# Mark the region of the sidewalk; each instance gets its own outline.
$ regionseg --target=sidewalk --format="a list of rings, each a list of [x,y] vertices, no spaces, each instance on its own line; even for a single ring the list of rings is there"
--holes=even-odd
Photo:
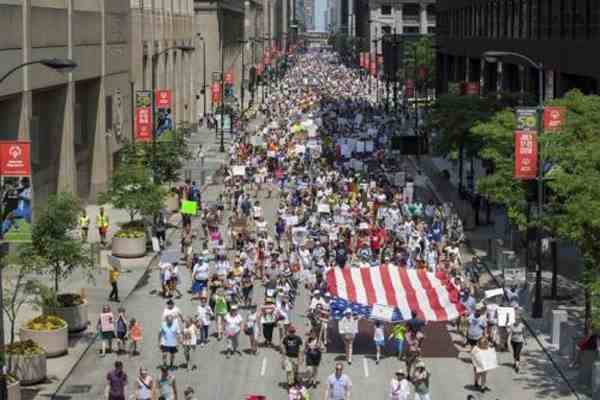
[[[574,343],[581,338],[582,330],[583,303],[582,288],[577,282],[559,276],[559,290],[569,301],[558,301],[544,300],[544,319],[531,319],[531,307],[533,296],[534,274],[527,274],[527,288],[522,294],[522,302],[524,309],[522,315],[538,340],[530,340],[524,350],[527,367],[515,380],[537,391],[540,396],[544,391],[546,395],[558,394],[567,395],[571,392],[570,385],[575,391],[574,397],[582,398],[591,398],[591,386],[580,383],[580,371],[568,367],[574,356]],[[498,238],[493,225],[482,225],[466,232],[468,240],[467,250],[464,256],[465,261],[470,261],[473,255],[481,256],[492,276],[483,277],[487,289],[495,288],[502,284],[502,273],[489,250],[489,241]],[[566,310],[568,319],[561,327],[561,336],[566,336],[570,341],[569,345],[552,346],[551,322],[553,310]],[[448,183],[442,192],[434,182],[431,175],[437,173],[433,168],[425,171],[424,181],[440,202],[453,200],[458,194],[457,189]],[[543,271],[542,293],[550,293],[551,275],[550,271]],[[443,192],[453,192],[451,198]],[[556,376],[555,380],[548,379],[552,375]],[[430,159],[428,165],[436,165]]]
[[[46,397],[52,397],[75,369],[87,350],[95,344],[95,325],[103,305],[108,303],[107,296],[111,289],[108,279],[108,258],[111,249],[100,249],[100,265],[94,282],[88,282],[82,274],[77,272],[61,283],[61,291],[84,292],[89,302],[89,328],[84,332],[69,338],[69,349],[67,355],[47,360],[47,381],[42,384],[22,388],[23,400]],[[217,194],[214,189],[208,187],[212,181],[212,177],[225,158],[225,153],[219,153],[219,143],[215,139],[215,132],[200,128],[190,137],[190,144],[194,146],[203,145],[204,163],[194,160],[188,162],[181,176],[185,178],[186,171],[192,171],[192,179],[199,181],[203,175],[206,182],[202,187],[207,196],[216,198]],[[120,298],[122,302],[143,282],[147,274],[158,262],[157,253],[149,252],[146,256],[134,259],[120,259],[123,270],[119,282]],[[104,207],[110,221],[107,238],[108,244],[121,225],[130,220],[125,211],[106,205]],[[95,222],[100,206],[92,204],[85,207],[91,223],[88,239],[89,243],[98,243],[100,239]],[[27,321],[39,315],[39,311],[28,305],[23,305],[16,323],[18,341],[18,327]],[[168,221],[177,226],[180,222],[180,214],[172,214]],[[177,230],[168,230],[167,240],[174,244],[174,236]],[[10,340],[9,323],[5,318],[5,340]],[[12,275],[4,271],[4,280],[10,280]],[[120,303],[110,303],[115,310]],[[226,144],[231,140],[226,133]]]

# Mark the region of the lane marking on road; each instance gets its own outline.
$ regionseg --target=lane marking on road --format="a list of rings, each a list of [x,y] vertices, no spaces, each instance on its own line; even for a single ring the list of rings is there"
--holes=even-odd
[[[366,377],[368,378],[369,377],[369,373],[368,364],[366,357],[364,358],[363,359],[363,368],[365,376]]]
[[[267,366],[267,359],[268,358],[264,357],[262,363],[260,375],[263,376],[265,375]]]

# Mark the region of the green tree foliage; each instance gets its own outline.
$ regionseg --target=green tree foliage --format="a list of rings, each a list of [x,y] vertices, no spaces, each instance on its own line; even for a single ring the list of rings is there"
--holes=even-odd
[[[419,37],[416,41],[409,41],[404,44],[404,57],[405,79],[413,79],[423,86],[432,87],[435,85],[436,65],[435,43],[433,37],[424,35]],[[420,81],[416,74],[416,69],[421,66],[427,67],[428,75],[424,81]]]
[[[21,253],[22,265],[35,265],[37,271],[51,276],[54,284],[54,296],[58,295],[60,282],[65,280],[76,270],[83,272],[91,281],[94,277],[95,269],[90,249],[88,244],[74,237],[73,233],[78,227],[78,218],[81,208],[79,201],[74,195],[67,193],[59,193],[49,198],[46,208],[37,211],[32,230],[32,243],[23,247]]]

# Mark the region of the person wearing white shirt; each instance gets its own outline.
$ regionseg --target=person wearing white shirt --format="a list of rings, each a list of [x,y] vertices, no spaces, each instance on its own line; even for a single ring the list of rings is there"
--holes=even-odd
[[[173,323],[176,324],[178,329],[180,328],[179,321],[183,322],[183,316],[180,310],[174,303],[172,299],[169,299],[166,304],[167,304],[166,308],[163,310],[162,319],[163,322],[166,321],[167,317],[170,316],[173,318]]]
[[[346,357],[348,364],[352,363],[353,344],[355,337],[358,332],[358,319],[352,316],[352,312],[350,308],[345,310],[343,318],[338,322],[338,326],[339,332],[343,339],[345,344],[345,351]]]
[[[199,326],[200,332],[200,345],[203,346],[208,343],[209,339],[209,328],[211,319],[214,315],[213,311],[208,303],[206,294],[202,294],[200,297],[200,304],[197,308],[197,322]]]
[[[408,400],[411,394],[410,385],[409,381],[406,378],[406,373],[402,368],[396,371],[395,376],[390,383],[390,393],[389,400]]]

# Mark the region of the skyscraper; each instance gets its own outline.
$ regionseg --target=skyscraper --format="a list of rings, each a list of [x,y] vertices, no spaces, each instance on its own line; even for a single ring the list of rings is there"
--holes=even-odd
[[[315,0],[304,0],[304,19],[305,27],[306,31],[315,31]]]

